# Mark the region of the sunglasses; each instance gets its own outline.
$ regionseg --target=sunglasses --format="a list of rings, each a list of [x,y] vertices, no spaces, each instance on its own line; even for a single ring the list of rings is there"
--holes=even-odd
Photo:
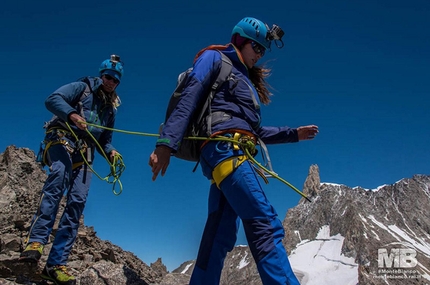
[[[266,49],[264,47],[257,43],[253,41],[251,41],[251,45],[255,53],[259,54],[263,57],[265,53]]]
[[[104,74],[104,77],[107,79],[105,80],[112,81],[116,84],[120,83],[119,82],[119,80],[112,76],[107,74]]]

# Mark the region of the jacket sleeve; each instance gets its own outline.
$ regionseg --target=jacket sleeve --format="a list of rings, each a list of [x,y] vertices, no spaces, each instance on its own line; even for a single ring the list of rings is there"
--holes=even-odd
[[[274,144],[285,143],[298,142],[298,136],[297,129],[295,128],[291,128],[286,126],[282,127],[271,127],[263,126],[263,127],[258,128],[257,133],[261,140],[266,144]]]
[[[82,93],[85,89],[87,85],[82,82],[74,82],[69,84],[68,84],[61,87],[48,96],[45,101],[45,105],[47,109],[62,120],[68,122],[68,114],[78,111],[73,107],[77,104]]]
[[[159,138],[156,143],[156,146],[164,145],[176,151],[185,134],[187,127],[197,108],[206,98],[205,96],[210,87],[211,83],[216,77],[221,67],[221,56],[217,51],[209,50],[203,53],[196,61],[193,66],[193,70],[190,74],[186,83],[186,87],[182,93],[182,98],[166,122],[161,133]]]

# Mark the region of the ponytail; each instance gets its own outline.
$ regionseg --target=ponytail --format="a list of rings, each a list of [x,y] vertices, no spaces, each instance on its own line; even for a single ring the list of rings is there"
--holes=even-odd
[[[270,76],[271,69],[263,67],[259,67],[255,66],[250,69],[249,70],[249,77],[255,88],[258,94],[260,100],[262,104],[267,105],[271,102],[270,98],[269,97],[273,95],[268,89],[272,87],[267,83],[266,78]]]

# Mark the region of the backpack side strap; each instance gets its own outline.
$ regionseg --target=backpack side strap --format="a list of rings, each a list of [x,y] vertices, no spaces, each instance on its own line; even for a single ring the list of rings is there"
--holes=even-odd
[[[211,114],[211,102],[217,89],[226,81],[228,80],[231,74],[232,70],[232,63],[230,59],[223,53],[221,51],[217,50],[221,54],[222,60],[221,69],[216,79],[211,88],[209,95],[206,100],[197,119],[197,127],[201,123],[206,110],[209,109],[209,114]],[[209,115],[207,121],[207,134],[211,136],[212,117],[213,116]]]

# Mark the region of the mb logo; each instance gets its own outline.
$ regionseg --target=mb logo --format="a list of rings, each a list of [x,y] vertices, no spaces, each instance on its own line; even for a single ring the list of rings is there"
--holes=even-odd
[[[412,268],[416,266],[418,262],[416,258],[417,253],[414,249],[404,248],[393,248],[389,254],[387,249],[378,249],[378,268]]]

